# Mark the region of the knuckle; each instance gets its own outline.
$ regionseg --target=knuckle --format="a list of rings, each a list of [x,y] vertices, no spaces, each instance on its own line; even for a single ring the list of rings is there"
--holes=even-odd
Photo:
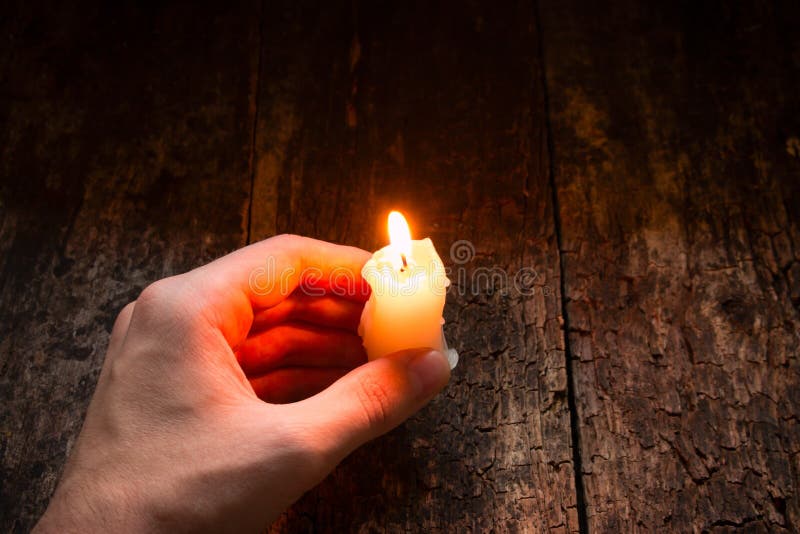
[[[138,299],[140,309],[147,309],[154,306],[157,306],[168,300],[169,286],[168,279],[163,279],[152,283],[145,288],[141,293]]]
[[[174,323],[179,321],[184,315],[183,311],[187,308],[186,291],[182,288],[178,276],[155,281],[143,290],[136,302],[135,315],[144,321],[167,322]]]
[[[389,420],[391,411],[391,397],[385,386],[381,382],[370,377],[366,377],[361,380],[357,391],[357,395],[362,408],[364,418],[368,425],[381,427],[387,424]]]
[[[280,234],[270,238],[270,241],[280,246],[291,244],[291,243],[298,237],[292,234],[284,233],[285,234]]]
[[[270,238],[270,243],[281,249],[294,250],[304,245],[308,240],[308,238],[295,234],[283,233]]]

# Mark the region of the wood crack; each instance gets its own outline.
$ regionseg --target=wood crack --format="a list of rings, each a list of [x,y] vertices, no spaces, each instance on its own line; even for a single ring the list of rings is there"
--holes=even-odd
[[[561,313],[563,319],[562,330],[564,341],[564,353],[567,378],[567,396],[572,446],[572,454],[579,532],[589,533],[580,444],[580,424],[576,404],[576,382],[574,376],[573,359],[569,336],[570,324],[567,312],[567,304],[563,241],[559,202],[555,181],[554,142],[551,119],[551,112],[548,89],[546,62],[544,51],[544,40],[539,5],[539,0],[534,1],[534,18],[537,32],[540,75],[545,121],[545,129],[547,152],[547,165],[548,179],[552,202],[554,226],[557,241]]]

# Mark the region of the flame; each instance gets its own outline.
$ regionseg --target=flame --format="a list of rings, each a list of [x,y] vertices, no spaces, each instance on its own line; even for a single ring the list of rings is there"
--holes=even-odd
[[[410,231],[406,220],[400,212],[392,211],[388,217],[388,227],[391,245],[402,255],[410,258],[411,252],[411,240]]]

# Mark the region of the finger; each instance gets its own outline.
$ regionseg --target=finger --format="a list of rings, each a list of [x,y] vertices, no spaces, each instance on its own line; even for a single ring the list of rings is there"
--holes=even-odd
[[[286,324],[274,327],[249,337],[237,350],[237,358],[245,374],[249,376],[259,375],[281,367],[354,367],[367,361],[360,336],[343,330],[323,328],[310,325],[294,324]]]
[[[250,379],[250,383],[258,397],[266,402],[278,404],[295,402],[309,397],[318,393],[328,387],[351,370],[351,368],[323,367],[292,367],[278,369],[261,376]]]
[[[118,315],[112,328],[108,347],[98,380],[105,381],[109,375],[112,360],[119,352],[127,335],[136,303],[135,301],[125,305]]]
[[[258,311],[255,315],[250,331],[260,331],[272,326],[287,322],[299,321],[356,332],[363,309],[363,304],[333,295],[327,295],[318,297],[295,291],[294,294],[274,307]]]
[[[362,444],[389,431],[421,408],[447,383],[450,373],[449,365],[443,354],[429,349],[411,349],[371,361],[357,368],[317,395],[287,407],[287,413],[301,424],[307,425],[309,438],[314,446],[323,452],[324,457],[332,459],[334,464]]]
[[[116,319],[112,330],[109,342],[108,351],[110,353],[116,353],[122,344],[128,331],[135,306],[135,300],[123,307]]]
[[[259,242],[239,250],[186,274],[186,280],[195,291],[191,291],[192,306],[201,310],[204,317],[222,333],[230,346],[235,347],[243,340],[250,328],[254,310],[275,306],[302,284],[308,294],[332,294],[363,303],[369,294],[369,286],[361,276],[361,269],[370,256],[368,252],[357,248],[338,245],[299,236],[282,235]]]

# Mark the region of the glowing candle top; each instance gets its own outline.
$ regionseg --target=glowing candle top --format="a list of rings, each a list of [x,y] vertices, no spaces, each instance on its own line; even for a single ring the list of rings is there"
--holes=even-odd
[[[407,258],[411,256],[412,246],[412,242],[409,228],[405,218],[399,211],[392,211],[388,217],[388,223],[390,242],[392,247],[400,254]]]

